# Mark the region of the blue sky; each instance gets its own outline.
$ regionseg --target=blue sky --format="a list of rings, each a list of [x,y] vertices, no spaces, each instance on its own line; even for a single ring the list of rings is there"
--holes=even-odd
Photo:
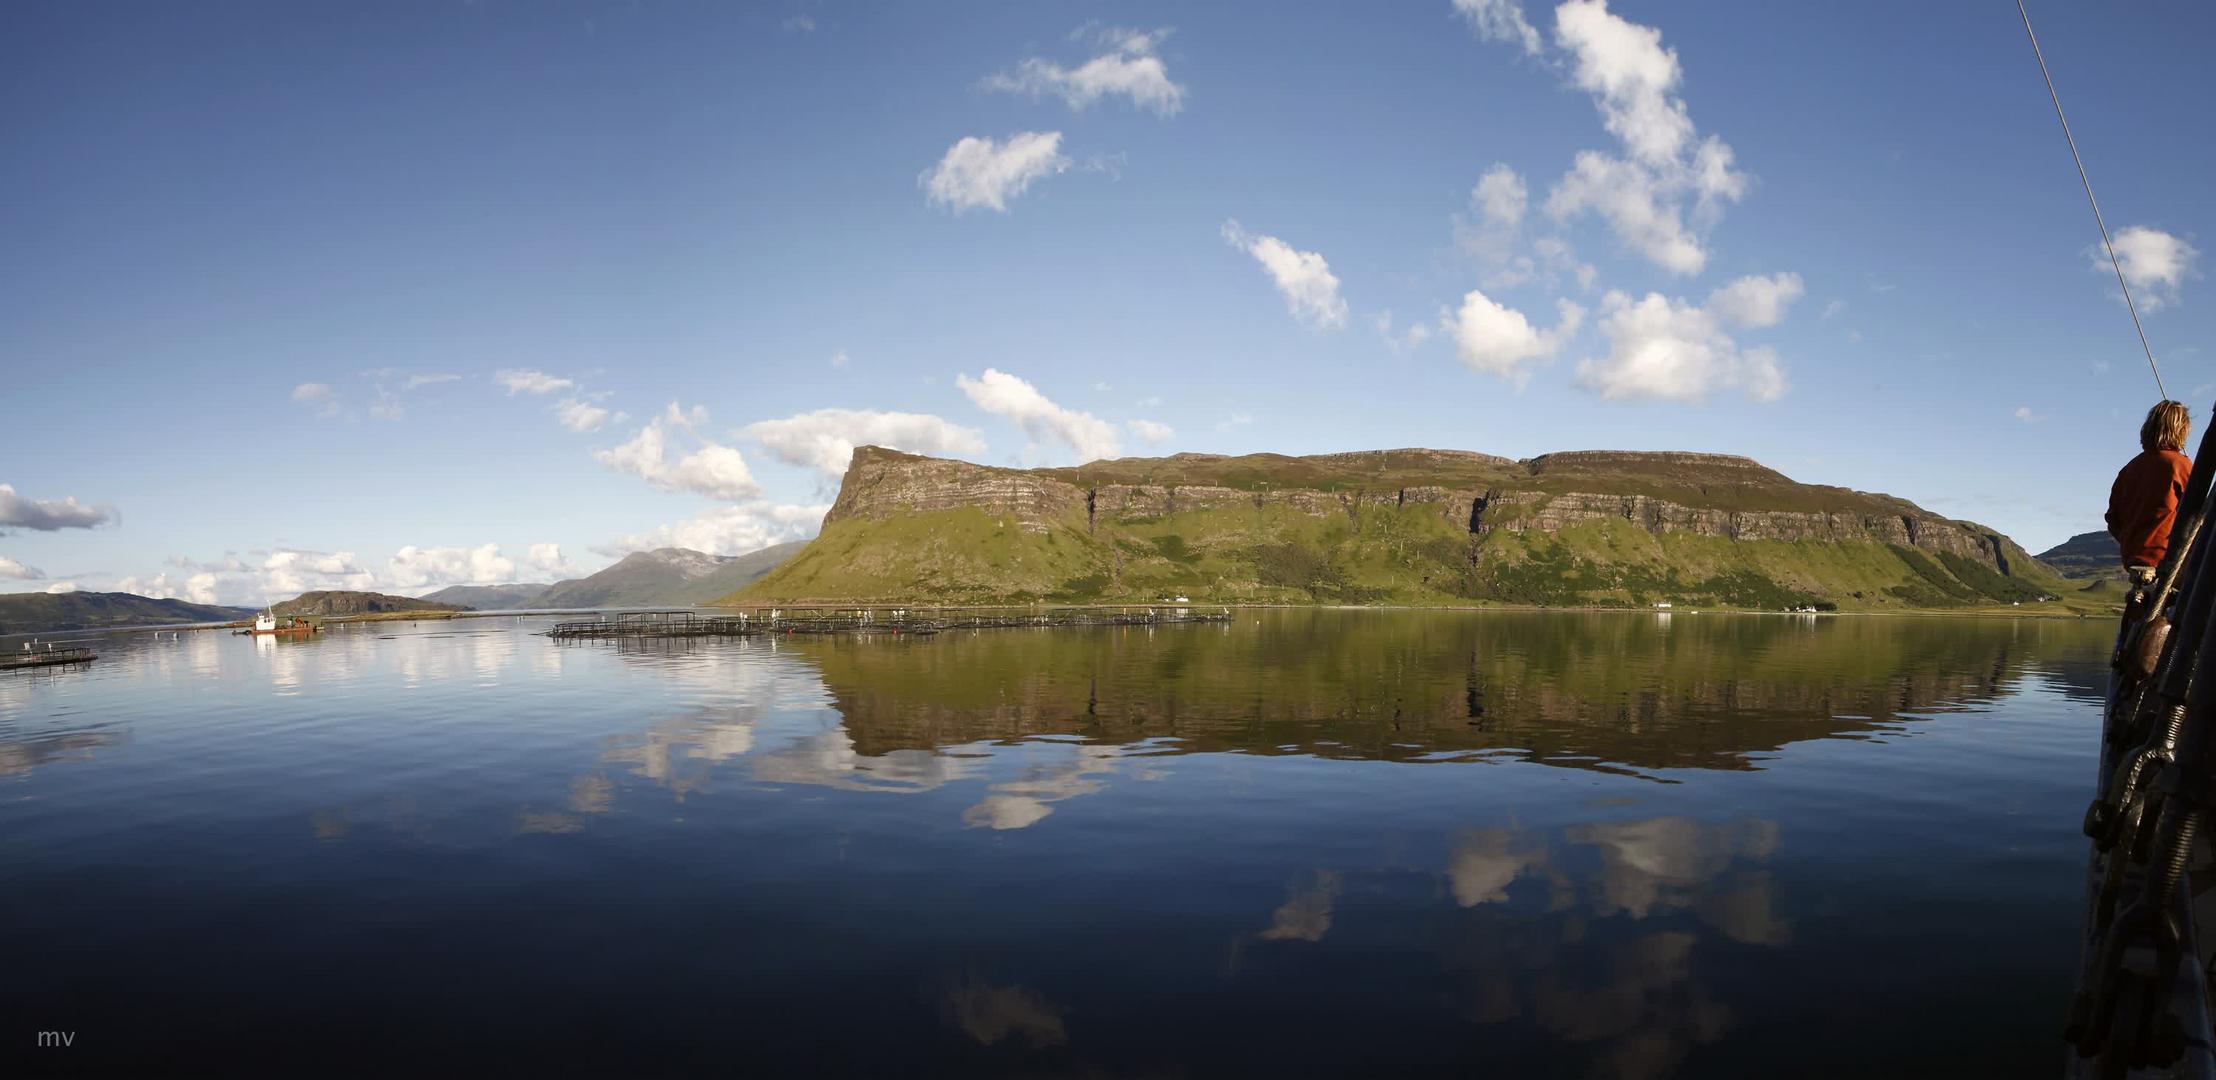
[[[10,447],[0,471],[0,591],[109,588],[244,603],[321,586],[421,592],[450,583],[564,577],[663,542],[730,552],[812,533],[850,442],[879,441],[996,464],[1065,464],[1099,454],[1306,452],[1421,445],[1523,456],[1575,448],[1669,448],[1748,454],[1800,480],[1888,492],[2003,529],[2036,550],[2098,524],[2108,484],[2155,392],[2112,278],[2087,255],[2098,238],[2012,5],[1440,1],[1406,5],[778,4],[25,5],[0,38],[0,365]],[[2120,234],[2169,388],[2203,413],[2216,387],[2205,269],[2216,146],[2207,138],[2216,8],[2045,0],[2031,7],[2112,229]]]

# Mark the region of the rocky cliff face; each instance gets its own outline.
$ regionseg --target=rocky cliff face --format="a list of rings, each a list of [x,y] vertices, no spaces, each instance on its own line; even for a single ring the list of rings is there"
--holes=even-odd
[[[1182,476],[1239,475],[1243,483],[1080,483],[1088,470],[1013,470],[862,447],[857,450],[826,523],[970,507],[1012,517],[1027,531],[1044,532],[1058,525],[1092,529],[1104,519],[1154,518],[1191,510],[1241,506],[1290,508],[1309,515],[1358,515],[1367,507],[1431,506],[1452,525],[1478,538],[1495,531],[1553,533],[1580,523],[1621,520],[1655,535],[1685,534],[1741,541],[1876,542],[1976,560],[2005,575],[2031,557],[2006,537],[1977,525],[1945,518],[1889,496],[1800,484],[1748,458],[1676,452],[1565,452],[1520,461],[1458,451],[1400,450],[1272,459],[1288,477],[1315,477],[1327,487],[1283,486],[1255,480],[1239,459],[1184,454],[1168,460]],[[1484,485],[1402,482],[1431,465],[1459,480],[1485,475]],[[1145,461],[1109,462],[1111,476],[1144,473]]]

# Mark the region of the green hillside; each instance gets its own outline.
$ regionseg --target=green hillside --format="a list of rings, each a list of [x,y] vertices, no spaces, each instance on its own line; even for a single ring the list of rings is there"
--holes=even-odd
[[[1517,605],[1648,605],[1885,610],[2043,605],[2050,610],[2102,610],[2109,605],[1988,530],[1940,518],[1893,497],[1799,484],[1745,459],[1696,459],[1691,455],[1551,455],[1523,462],[1418,450],[1300,459],[1189,456],[1097,462],[1076,470],[1002,471],[864,449],[820,538],[726,603],[1142,603],[1183,596],[1197,603],[1513,603]],[[1737,539],[1692,528],[1649,528],[1621,514],[1547,526],[1545,504],[1496,498],[1482,533],[1460,520],[1450,503],[1405,501],[1405,491],[1425,484],[1490,492],[1598,492],[1612,499],[1663,499],[1670,514],[1861,514],[1978,539],[1983,558],[1874,539]],[[1215,484],[1217,502],[1165,512],[1096,512],[1089,491],[1167,481]],[[1265,499],[1223,499],[1220,489],[1370,492],[1323,510]],[[966,491],[973,506],[943,506]],[[1009,493],[1018,482],[1051,487]]]
[[[464,605],[371,592],[330,590],[309,592],[295,598],[272,605],[270,609],[275,615],[316,616],[348,616],[379,613],[412,612],[453,612],[471,610]]]
[[[1088,533],[1081,524],[1027,530],[1014,516],[964,508],[833,522],[800,554],[728,602],[883,601],[954,603],[1119,603],[1184,595],[1199,603],[1464,604],[1488,602],[1539,605],[1652,604],[1770,608],[1813,606],[1861,610],[1996,605],[2073,595],[2079,587],[2027,558],[2007,577],[1974,560],[1881,543],[1758,541],[1648,532],[1627,521],[1582,522],[1555,533],[1497,531],[1475,539],[1430,507],[1372,507],[1355,516],[1317,516],[1286,508],[1210,508],[1116,522]]]
[[[194,604],[172,599],[155,599],[128,593],[112,592],[78,592],[53,594],[43,593],[0,594],[0,635],[137,626],[229,622],[253,614],[249,609]]]

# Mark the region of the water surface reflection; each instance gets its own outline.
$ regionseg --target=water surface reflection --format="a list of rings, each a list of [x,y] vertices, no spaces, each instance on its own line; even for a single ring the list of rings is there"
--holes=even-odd
[[[1653,1077],[1775,1074],[1867,1075],[1903,1057],[1988,1075],[2046,1067],[2052,1014],[2067,985],[2078,806],[2107,642],[2095,624],[1969,620],[1286,611],[1243,614],[1231,627],[577,646],[531,636],[540,623],[483,620],[355,627],[301,642],[115,636],[92,669],[0,684],[0,940],[14,961],[0,1006],[110,1018],[99,1063],[124,1069],[211,1062],[250,1040],[277,1062],[399,1062],[391,1032],[439,1041],[460,1068],[659,1072],[742,1058],[763,1074],[1136,1075],[1469,1073]]]

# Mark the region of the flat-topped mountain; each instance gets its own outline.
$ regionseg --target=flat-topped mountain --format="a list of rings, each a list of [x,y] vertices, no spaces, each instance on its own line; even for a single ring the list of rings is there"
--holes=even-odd
[[[1467,451],[1408,449],[1305,456],[1185,454],[1095,462],[1072,468],[1011,470],[863,446],[856,450],[819,539],[736,598],[747,601],[1142,602],[1180,594],[1206,602],[1642,604],[1661,602],[1759,607],[1919,608],[2033,600],[2071,588],[2059,575],[1995,530],[1938,515],[1894,496],[1798,482],[1749,458],[1699,453],[1578,451],[1517,460]]]
[[[305,593],[293,599],[270,605],[270,611],[275,615],[313,616],[346,616],[390,612],[425,611],[465,611],[471,609],[457,604],[371,592],[339,590],[320,590]]]
[[[136,626],[227,622],[251,615],[251,609],[195,604],[173,599],[156,599],[123,592],[77,592],[53,594],[41,593],[0,594],[0,635]]]

